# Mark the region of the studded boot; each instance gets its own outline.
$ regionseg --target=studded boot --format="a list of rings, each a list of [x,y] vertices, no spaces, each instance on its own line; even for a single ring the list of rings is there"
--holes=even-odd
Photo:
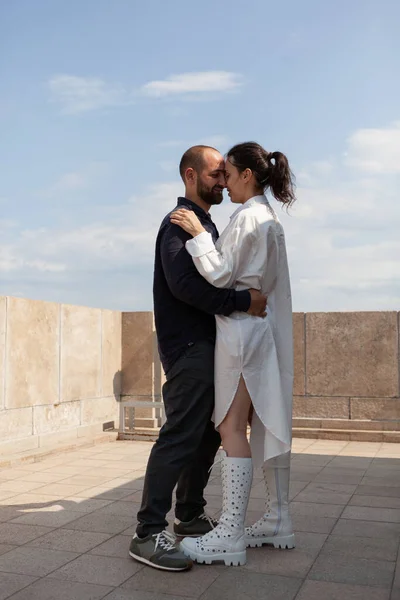
[[[293,533],[291,520],[289,510],[290,452],[265,462],[263,466],[263,472],[266,491],[266,510],[262,518],[250,527],[246,527],[245,534],[247,547],[259,547],[269,544],[277,548],[290,549],[295,547],[295,537]]]
[[[199,538],[185,538],[181,543],[180,547],[185,555],[200,563],[210,564],[221,561],[228,565],[238,566],[246,564],[246,547],[244,525],[248,502],[251,489],[253,471],[251,458],[234,458],[225,456],[222,461],[223,506],[219,524],[210,532]]]

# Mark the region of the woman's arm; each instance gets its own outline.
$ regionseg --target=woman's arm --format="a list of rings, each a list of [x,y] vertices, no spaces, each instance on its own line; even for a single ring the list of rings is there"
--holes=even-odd
[[[246,216],[243,211],[229,224],[224,233],[224,238],[221,250],[217,250],[210,234],[204,230],[193,211],[183,210],[171,215],[171,221],[178,224],[194,237],[186,242],[186,249],[192,257],[195,265],[200,274],[210,283],[218,288],[231,287],[236,283],[238,276],[246,271],[246,267],[252,260],[254,254],[257,250],[257,235],[254,217]]]

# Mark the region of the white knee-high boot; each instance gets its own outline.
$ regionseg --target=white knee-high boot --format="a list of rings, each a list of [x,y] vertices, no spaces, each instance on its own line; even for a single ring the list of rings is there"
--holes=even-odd
[[[225,456],[222,461],[223,508],[219,523],[212,531],[199,538],[186,538],[181,542],[180,546],[185,555],[200,563],[211,564],[218,561],[222,561],[227,565],[239,566],[246,563],[246,547],[244,523],[251,489],[253,470],[251,458],[234,458]]]
[[[295,537],[293,533],[292,524],[289,512],[289,492],[290,470],[290,459],[291,453],[289,452],[264,463],[263,468],[264,479],[266,488],[266,511],[262,518],[250,527],[246,527],[246,543],[247,547],[258,547],[268,544],[272,544],[276,548],[290,549],[295,547]]]

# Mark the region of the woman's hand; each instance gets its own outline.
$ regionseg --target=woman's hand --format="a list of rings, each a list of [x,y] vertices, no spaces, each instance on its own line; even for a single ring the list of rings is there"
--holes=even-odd
[[[198,218],[195,213],[191,210],[185,209],[178,209],[170,214],[170,222],[179,226],[194,237],[205,231]]]

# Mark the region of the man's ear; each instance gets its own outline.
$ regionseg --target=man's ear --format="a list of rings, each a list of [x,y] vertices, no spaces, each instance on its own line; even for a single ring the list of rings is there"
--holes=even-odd
[[[194,169],[190,167],[186,169],[185,174],[185,179],[188,184],[194,184],[196,181],[196,175],[197,175]]]

